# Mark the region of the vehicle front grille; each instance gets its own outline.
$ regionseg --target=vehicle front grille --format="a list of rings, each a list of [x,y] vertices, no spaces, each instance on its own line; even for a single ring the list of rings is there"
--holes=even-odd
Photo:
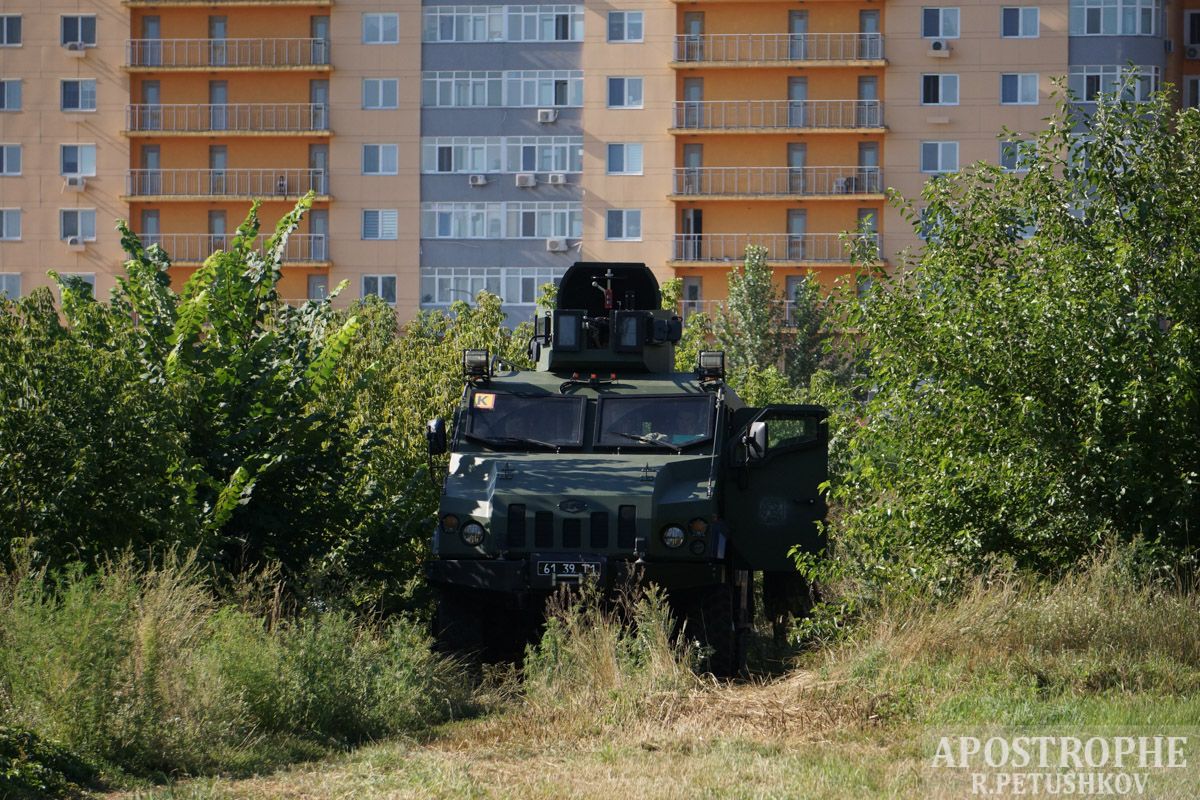
[[[522,504],[513,504],[508,507],[507,526],[507,546],[511,549],[524,548],[526,543],[526,506]]]
[[[582,523],[580,519],[576,518],[568,518],[563,520],[562,527],[562,547],[569,549],[578,549],[581,545],[581,535]]]
[[[609,543],[609,514],[606,512],[592,512],[590,518],[590,546],[594,549],[600,549],[607,548]]]
[[[537,511],[535,517],[535,529],[534,534],[535,546],[539,548],[550,548],[554,546],[554,516],[552,512],[548,511]]]
[[[632,550],[635,543],[637,514],[635,505],[621,505],[618,512],[618,524],[617,547],[623,550]]]

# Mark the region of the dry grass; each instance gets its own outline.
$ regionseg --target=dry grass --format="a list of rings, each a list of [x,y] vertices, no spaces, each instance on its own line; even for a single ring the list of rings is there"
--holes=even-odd
[[[495,680],[485,699],[496,709],[485,718],[443,726],[428,743],[386,742],[331,761],[246,781],[210,781],[157,792],[155,798],[531,798],[654,798],[918,798],[936,800],[964,797],[961,777],[929,769],[934,736],[953,731],[1070,731],[1183,728],[1200,737],[1200,602],[1195,596],[1135,584],[1119,563],[1109,559],[1063,581],[1047,584],[1005,576],[981,582],[958,601],[935,608],[911,604],[887,607],[852,639],[806,658],[800,668],[776,680],[729,684],[696,677],[684,669],[692,654],[669,641],[670,623],[652,598],[637,608],[632,629],[621,615],[585,607],[564,608],[532,662],[523,691],[510,680]],[[1197,768],[1154,779],[1154,798],[1194,798],[1200,775]]]

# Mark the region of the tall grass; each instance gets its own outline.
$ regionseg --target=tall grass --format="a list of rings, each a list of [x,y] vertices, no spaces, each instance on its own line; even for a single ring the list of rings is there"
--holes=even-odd
[[[220,602],[191,561],[168,559],[163,566],[144,568],[125,558],[89,574],[79,567],[54,576],[27,570],[0,575],[0,719],[96,762],[141,775],[251,770],[380,737],[417,733],[455,714],[469,702],[470,688],[455,665],[432,654],[424,631],[410,621],[360,621],[341,613],[317,613],[291,618],[261,611],[271,602]]]
[[[545,630],[539,642],[528,649],[524,663],[523,706],[534,718],[570,720],[585,726],[598,724],[619,726],[658,715],[686,692],[698,687],[696,647],[683,637],[672,635],[675,624],[664,593],[653,587],[644,592],[629,590],[608,604],[592,592],[558,596],[549,603]]]

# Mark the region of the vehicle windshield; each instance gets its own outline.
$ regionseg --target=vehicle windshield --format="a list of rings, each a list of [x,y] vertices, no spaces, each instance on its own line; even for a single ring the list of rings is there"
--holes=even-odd
[[[711,438],[714,402],[712,397],[705,395],[689,395],[605,397],[599,403],[599,432],[597,444],[604,446],[659,446],[678,451]]]
[[[527,443],[545,446],[578,446],[582,444],[584,415],[586,400],[581,397],[565,397],[553,395],[522,395],[498,392],[474,391],[469,400],[467,436],[487,444],[508,445]]]

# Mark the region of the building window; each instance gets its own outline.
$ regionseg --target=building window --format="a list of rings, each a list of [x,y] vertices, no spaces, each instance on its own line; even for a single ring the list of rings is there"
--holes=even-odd
[[[65,80],[61,82],[61,110],[66,111],[94,111],[96,107],[96,82],[93,78],[85,80]]]
[[[607,212],[606,223],[606,239],[613,240],[640,241],[642,237],[641,226],[641,210],[622,210],[614,209]]]
[[[1183,78],[1183,90],[1181,94],[1182,104],[1184,108],[1200,108],[1200,76],[1192,75],[1185,75]]]
[[[20,79],[9,79],[5,80],[0,80],[0,111],[14,112],[22,110],[22,84]]]
[[[1001,104],[1011,105],[1015,104],[1028,105],[1037,105],[1039,98],[1039,76],[1035,72],[1025,74],[1001,74]]]
[[[16,176],[21,174],[22,168],[22,152],[21,145],[15,144],[0,145],[0,175],[7,176]]]
[[[367,175],[398,175],[398,144],[364,144],[362,152],[362,174]]]
[[[608,42],[642,42],[644,38],[644,13],[640,11],[609,11],[608,16]]]
[[[73,238],[83,241],[96,241],[96,209],[65,209],[60,212],[60,239],[65,240]]]
[[[999,165],[1003,170],[1011,172],[1023,172],[1028,170],[1027,161],[1031,156],[1030,150],[1033,145],[1033,141],[1012,140],[1000,141]]]
[[[1005,38],[1037,38],[1039,34],[1039,7],[1003,7],[1001,11],[1001,36]]]
[[[394,209],[364,209],[362,213],[362,228],[361,239],[366,240],[396,240],[398,236],[397,222],[399,213]]]
[[[426,137],[422,139],[422,172],[429,174],[448,173],[467,174],[543,172],[578,173],[582,171],[582,137],[558,136],[520,136],[516,137]]]
[[[582,208],[579,202],[461,202],[423,203],[421,210],[421,237],[429,239],[492,239],[579,238],[582,233]]]
[[[952,172],[958,170],[958,142],[946,141],[921,142],[921,171],[925,173],[939,173]]]
[[[607,147],[607,174],[639,175],[643,174],[643,145],[631,143],[610,143]]]
[[[398,79],[363,79],[362,86],[363,97],[362,104],[364,109],[371,110],[385,110],[398,108]]]
[[[924,74],[922,78],[922,105],[958,105],[959,99],[959,79],[957,74]]]
[[[0,240],[13,241],[21,239],[21,209],[0,209]]]
[[[363,27],[362,44],[398,44],[398,14],[392,13],[368,13],[362,15]]]
[[[423,39],[424,43],[525,42],[583,41],[583,5],[544,5],[486,6],[437,6],[425,8],[423,16]]]
[[[422,74],[422,104],[427,107],[577,107],[582,105],[583,87],[582,70],[530,70],[526,71],[448,71],[426,72]]]
[[[1089,35],[1154,36],[1158,34],[1158,20],[1161,15],[1161,3],[1157,0],[1070,0],[1069,29],[1070,35]]]
[[[564,270],[548,267],[439,267],[422,270],[420,303],[428,305],[434,304],[446,305],[458,300],[472,300],[483,290],[499,296],[504,304],[531,305],[538,301],[540,287],[548,283],[558,285],[561,281]]]
[[[1139,66],[1132,68],[1119,65],[1084,65],[1070,67],[1068,87],[1079,102],[1095,103],[1100,96],[1113,94],[1124,87],[1124,99],[1140,101],[1148,100],[1159,85],[1159,69],[1155,67]],[[1126,85],[1131,77],[1133,69],[1137,70],[1137,79]]]
[[[5,47],[13,47],[21,45],[22,41],[22,17],[19,15],[0,15],[0,46]]]
[[[82,281],[88,287],[87,294],[94,296],[96,280],[95,273],[85,273],[63,272],[58,275],[65,282],[72,279]]]
[[[21,275],[16,273],[0,273],[0,297],[11,299],[18,299],[21,295]]]
[[[73,44],[80,44],[86,46],[94,47],[97,43],[96,30],[96,17],[92,15],[73,15],[61,17],[61,44],[65,46]]]
[[[958,38],[960,34],[959,20],[960,18],[959,7],[924,7],[922,11],[922,34],[923,38],[942,39],[949,39]]]
[[[60,152],[60,173],[64,176],[96,176],[96,145],[62,145]]]
[[[1200,11],[1186,11],[1184,17],[1184,29],[1183,34],[1185,45],[1189,47],[1200,46]]]
[[[362,297],[377,296],[390,305],[394,305],[396,301],[396,293],[397,279],[395,275],[362,275]]]
[[[639,77],[609,77],[608,82],[608,108],[643,108],[643,79]]]
[[[583,9],[581,5],[526,5],[505,7],[507,15],[507,40],[515,42],[583,41]]]

